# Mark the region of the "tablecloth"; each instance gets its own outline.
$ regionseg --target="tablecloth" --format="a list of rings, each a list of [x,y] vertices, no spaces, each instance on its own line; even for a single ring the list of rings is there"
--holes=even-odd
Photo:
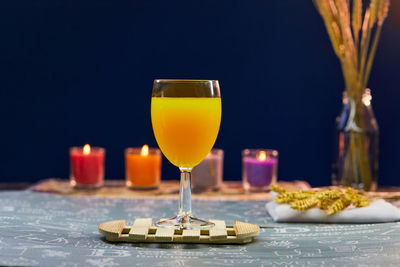
[[[266,212],[264,201],[218,201],[196,200],[192,202],[195,214],[202,218],[224,219],[229,223],[236,220],[259,224],[263,227],[260,234],[253,243],[245,245],[165,244],[144,244],[124,243],[114,244],[105,242],[97,230],[98,223],[111,220],[126,219],[129,224],[137,217],[147,217],[158,218],[171,216],[176,212],[177,204],[175,200],[149,199],[96,198],[82,197],[76,198],[40,193],[17,191],[0,192],[0,265],[25,266],[205,266],[327,266],[400,266],[400,223],[362,224],[339,225],[335,224],[275,224]]]

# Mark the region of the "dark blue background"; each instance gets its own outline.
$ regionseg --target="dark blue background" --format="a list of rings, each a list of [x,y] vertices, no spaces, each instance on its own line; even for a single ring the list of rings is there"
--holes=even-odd
[[[0,10],[0,91],[1,126],[0,131],[0,181],[34,181],[49,177],[68,177],[69,168],[68,147],[87,143],[107,148],[106,179],[124,178],[123,149],[129,146],[156,145],[150,121],[150,98],[153,78],[183,78],[216,79],[220,81],[223,103],[223,114],[221,128],[216,146],[225,149],[225,179],[241,179],[241,150],[245,148],[274,148],[280,151],[279,179],[304,179],[315,185],[329,185],[334,121],[340,110],[343,82],[339,63],[333,52],[322,22],[311,1],[280,0],[236,1],[164,1],[160,0],[134,1],[13,1],[7,6],[2,2]],[[385,24],[369,85],[373,91],[373,104],[380,128],[380,185],[400,185],[398,170],[400,158],[400,109],[398,105],[400,97],[400,31],[393,29],[390,18]],[[163,178],[177,178],[178,170],[165,160],[163,167]]]

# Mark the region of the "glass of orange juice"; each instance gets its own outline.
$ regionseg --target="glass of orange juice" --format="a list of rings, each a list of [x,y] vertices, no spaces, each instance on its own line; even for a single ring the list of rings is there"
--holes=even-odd
[[[151,104],[151,117],[154,134],[158,144],[163,154],[171,163],[179,168],[181,173],[179,203],[178,214],[172,218],[156,222],[156,226],[177,229],[206,229],[215,225],[212,223],[192,216],[191,201],[191,170],[205,158],[212,148],[217,137],[220,125],[221,117],[221,99],[220,95],[219,84],[217,80],[167,80],[154,80]]]

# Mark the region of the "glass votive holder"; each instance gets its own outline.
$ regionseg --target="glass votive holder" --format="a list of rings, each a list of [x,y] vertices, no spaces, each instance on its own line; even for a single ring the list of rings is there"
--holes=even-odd
[[[266,149],[246,149],[242,151],[242,174],[243,186],[246,192],[258,192],[265,191],[269,190],[270,185],[276,182],[277,180],[278,155],[278,151],[274,150]]]
[[[126,181],[126,186],[133,189],[154,189],[159,187],[161,176],[161,170],[162,158],[161,151],[156,148],[149,148],[146,144],[141,148],[129,148],[125,149],[125,159]]]
[[[83,147],[70,147],[70,183],[73,187],[77,188],[86,189],[93,189],[101,187],[104,183],[104,169],[105,153],[105,149],[100,147],[95,147],[91,148],[88,144]]]
[[[222,185],[223,175],[223,171],[224,151],[221,149],[212,149],[211,151],[201,163],[194,167],[192,171],[191,184],[192,189],[194,192],[209,191],[215,191],[219,189]]]

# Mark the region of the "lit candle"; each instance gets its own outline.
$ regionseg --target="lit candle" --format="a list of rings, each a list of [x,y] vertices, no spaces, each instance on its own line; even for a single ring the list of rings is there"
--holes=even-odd
[[[143,189],[149,189],[156,188],[159,186],[161,175],[161,165],[162,159],[160,150],[155,148],[149,148],[146,144],[141,148],[127,148],[125,151],[126,184],[129,188]]]
[[[212,149],[211,151],[202,162],[193,168],[192,173],[191,182],[192,188],[194,192],[218,190],[222,186],[223,172],[223,163],[224,151],[221,149]]]
[[[70,150],[70,179],[71,185],[77,188],[97,188],[102,186],[104,182],[104,170],[105,148],[94,147],[92,148],[87,144],[83,147],[72,147]]]
[[[246,191],[263,191],[268,190],[270,185],[276,182],[277,178],[278,154],[277,150],[267,150],[247,149],[243,151],[243,185]]]

